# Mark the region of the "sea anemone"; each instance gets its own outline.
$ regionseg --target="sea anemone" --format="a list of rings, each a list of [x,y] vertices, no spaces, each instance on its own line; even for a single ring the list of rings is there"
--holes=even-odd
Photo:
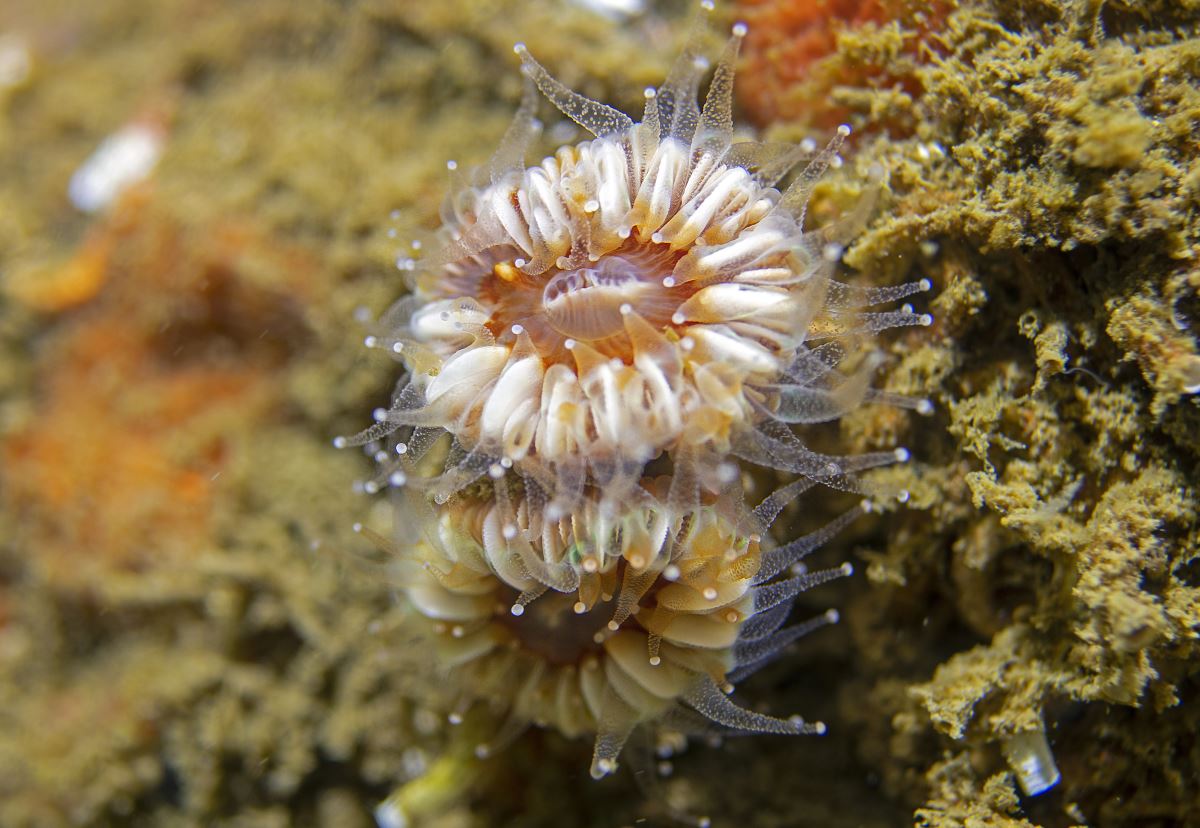
[[[659,89],[648,89],[642,121],[565,88],[517,44],[527,82],[521,108],[488,169],[488,181],[454,193],[443,210],[442,250],[422,260],[402,255],[398,266],[412,274],[412,291],[384,315],[366,341],[402,359],[408,370],[389,407],[375,410],[375,425],[338,445],[368,444],[402,429],[401,448],[445,430],[461,449],[440,474],[418,481],[397,457],[367,487],[420,482],[440,503],[496,465],[515,466],[550,494],[551,518],[571,513],[591,484],[608,511],[619,510],[655,458],[669,456],[675,476],[697,484],[678,488],[689,498],[670,506],[681,511],[695,506],[694,490],[716,492],[730,483],[731,455],[839,487],[860,491],[854,472],[895,459],[893,451],[841,459],[807,450],[785,424],[833,420],[866,400],[928,410],[928,402],[884,394],[868,387],[875,360],[863,359],[851,376],[837,370],[850,342],[859,334],[931,321],[909,308],[871,313],[861,310],[930,288],[927,280],[883,288],[856,288],[830,279],[844,244],[859,230],[873,200],[868,196],[839,223],[806,231],[802,225],[813,186],[837,156],[846,128],[815,156],[812,147],[732,141],[733,65],[746,28],[739,23],[716,66],[702,110],[696,103],[699,84],[708,66],[693,37]],[[596,136],[524,168],[525,149],[536,133],[537,89],[563,113]],[[812,158],[786,190],[773,186],[805,155]],[[880,187],[882,168],[869,170],[868,193]]]
[[[612,771],[630,730],[643,722],[668,720],[678,727],[793,734],[825,732],[821,722],[776,718],[737,707],[727,696],[734,682],[754,671],[808,631],[838,620],[834,610],[789,627],[782,627],[798,593],[852,572],[850,564],[809,572],[799,562],[869,506],[865,502],[809,535],[775,548],[764,533],[779,511],[812,483],[803,479],[778,491],[752,511],[743,506],[739,490],[704,497],[697,506],[681,514],[667,506],[671,478],[644,478],[632,492],[636,495],[618,519],[607,516],[589,487],[575,513],[552,520],[546,516],[543,494],[510,474],[499,474],[495,480],[467,488],[440,505],[411,490],[402,495],[401,537],[394,542],[359,527],[390,553],[403,593],[429,622],[442,663],[459,674],[456,685],[470,689],[471,697],[498,701],[510,711],[509,737],[530,722],[553,727],[568,736],[595,735],[591,774],[598,778]],[[506,735],[479,749],[488,753]]]
[[[517,45],[527,81],[521,108],[488,169],[488,181],[456,191],[444,208],[440,251],[422,260],[400,257],[413,289],[379,320],[367,341],[403,361],[408,372],[373,426],[337,445],[366,445],[380,466],[365,490],[393,489],[396,528],[389,536],[359,527],[390,555],[401,592],[433,629],[443,662],[464,675],[460,687],[508,706],[513,724],[545,723],[568,735],[595,734],[593,776],[610,773],[632,727],[665,719],[697,727],[794,734],[824,731],[821,724],[761,715],[738,707],[727,697],[734,684],[812,628],[837,620],[834,612],[784,628],[796,594],[851,571],[849,564],[809,573],[798,562],[868,507],[870,499],[811,534],[777,547],[767,533],[782,506],[817,484],[872,495],[858,471],[908,459],[904,449],[835,457],[806,448],[791,425],[834,420],[866,401],[929,411],[929,402],[879,392],[868,385],[878,360],[869,353],[845,358],[863,334],[931,321],[908,306],[874,313],[862,310],[930,288],[927,280],[886,288],[857,288],[831,279],[844,245],[862,226],[884,175],[878,166],[868,171],[867,194],[841,222],[805,231],[808,197],[847,135],[844,127],[825,149],[732,141],[732,69],[746,27],[737,24],[714,72],[702,110],[695,101],[706,66],[693,37],[659,89],[647,91],[642,121],[568,90]],[[523,153],[535,134],[537,91],[595,136],[525,169]],[[752,511],[744,506],[738,459],[796,476]],[[805,154],[812,158],[786,190],[773,187]]]

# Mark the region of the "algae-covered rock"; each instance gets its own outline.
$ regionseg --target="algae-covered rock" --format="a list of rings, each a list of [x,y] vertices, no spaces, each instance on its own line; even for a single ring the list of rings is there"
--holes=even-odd
[[[1194,287],[1200,239],[1196,195],[1200,15],[1194,4],[989,3],[959,2],[934,34],[905,11],[894,25],[931,45],[920,68],[908,53],[895,67],[918,81],[902,112],[876,106],[885,90],[861,89],[861,106],[848,117],[864,132],[857,165],[882,160],[890,171],[890,191],[872,226],[845,259],[867,279],[930,275],[936,286],[933,336],[892,344],[891,388],[932,394],[940,414],[907,439],[920,464],[888,475],[913,493],[906,512],[891,516],[868,557],[871,586],[854,595],[845,614],[854,633],[856,679],[841,693],[844,715],[863,725],[860,755],[883,776],[885,789],[912,802],[925,825],[1014,824],[1187,824],[1196,802],[1176,781],[1200,774],[1186,723],[1199,672],[1196,490],[1200,412],[1195,394],[1198,347]],[[1032,755],[1024,738],[1043,733],[1062,780],[1048,793],[1031,796],[1015,784]],[[880,416],[864,410],[843,429],[850,441],[873,441]],[[1101,768],[1113,763],[1128,767],[1139,781],[1122,783]],[[897,140],[895,119],[912,117],[912,136]],[[862,27],[846,30],[856,40],[876,36]]]

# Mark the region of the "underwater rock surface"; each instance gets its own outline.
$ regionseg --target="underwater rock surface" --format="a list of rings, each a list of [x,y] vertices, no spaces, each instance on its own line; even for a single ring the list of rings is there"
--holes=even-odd
[[[448,159],[481,164],[503,134],[521,91],[511,44],[521,39],[569,85],[628,111],[642,104],[625,98],[658,80],[684,35],[682,7],[668,2],[618,23],[575,3],[134,3],[49,2],[0,6],[0,701],[0,825],[373,825],[372,809],[392,791],[416,825],[460,826],[661,824],[673,809],[728,825],[961,825],[1186,825],[1197,810],[1200,534],[1197,522],[1200,244],[1200,4],[1193,2],[836,2],[801,74],[790,70],[754,89],[751,70],[789,53],[753,28],[756,18],[811,21],[817,2],[746,2],[720,11],[750,21],[743,104],[771,140],[826,139],[832,122],[854,126],[855,148],[814,194],[813,221],[836,217],[857,199],[864,169],[882,162],[889,184],[842,277],[874,286],[930,277],[934,326],[887,339],[886,389],[934,399],[932,419],[865,407],[826,434],[829,449],[855,453],[906,444],[915,461],[876,474],[913,495],[906,506],[859,521],[821,554],[854,560],[867,575],[824,588],[810,611],[836,605],[844,622],[738,688],[759,710],[802,710],[830,727],[823,739],[760,738],[689,747],[647,791],[626,774],[595,784],[583,773],[590,745],[534,730],[488,761],[471,751],[503,718],[481,710],[450,726],[453,702],[393,596],[395,586],[364,563],[350,527],[371,506],[350,490],[370,460],[328,446],[388,396],[392,366],[363,354],[354,309],[382,310],[395,296],[392,229],[434,226]],[[105,139],[132,123],[149,124],[164,137],[155,169],[96,216],[78,212],[66,197],[71,177]],[[1017,772],[1044,735],[1062,779],[1046,794],[1025,796]],[[780,533],[818,526],[848,504],[833,496],[779,517]],[[544,149],[575,138],[550,123]]]

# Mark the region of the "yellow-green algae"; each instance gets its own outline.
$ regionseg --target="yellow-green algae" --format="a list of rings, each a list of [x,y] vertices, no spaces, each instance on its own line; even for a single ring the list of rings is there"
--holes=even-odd
[[[828,437],[849,449],[906,442],[918,462],[883,477],[912,491],[908,506],[860,523],[828,557],[853,551],[868,575],[841,586],[843,624],[740,690],[762,710],[800,710],[831,725],[824,740],[740,739],[677,756],[673,775],[644,791],[627,776],[597,784],[585,778],[587,746],[534,731],[494,760],[476,761],[470,748],[504,718],[478,709],[458,728],[445,724],[459,697],[415,646],[385,577],[356,562],[348,528],[370,505],[349,490],[368,462],[327,446],[384,398],[394,369],[363,354],[354,308],[382,309],[398,292],[389,227],[429,227],[446,186],[444,161],[483,162],[503,131],[520,90],[510,45],[521,39],[570,84],[636,112],[642,86],[657,82],[681,35],[674,4],[621,31],[573,5],[517,2],[202,3],[44,3],[0,9],[0,25],[29,45],[32,75],[0,98],[0,439],[35,426],[45,404],[45,349],[86,322],[89,307],[42,314],[20,302],[22,284],[55,276],[100,221],[76,215],[63,198],[70,173],[105,135],[148,110],[166,113],[170,136],[138,222],[172,221],[199,245],[210,225],[230,218],[262,232],[238,263],[236,278],[279,289],[293,276],[269,251],[284,244],[307,250],[318,287],[274,380],[275,414],[231,423],[208,534],[193,554],[81,586],[49,577],[29,541],[29,521],[53,521],[54,514],[0,511],[0,825],[371,825],[370,810],[391,791],[421,826],[620,825],[673,808],[730,825],[892,825],[969,826],[1185,824],[1195,811],[1200,538],[1196,517],[1197,449],[1197,250],[1200,3],[960,0],[920,65],[896,45],[917,32],[911,20],[841,34],[838,61],[862,54],[918,77],[925,92],[841,88],[835,102],[858,109],[859,151],[847,173],[884,159],[891,179],[871,227],[847,258],[872,283],[928,274],[936,284],[935,327],[889,340],[888,387],[934,398],[934,419],[864,408]],[[1045,727],[1064,778],[1057,789],[1036,800],[1021,797],[1002,755],[1007,736]],[[858,192],[846,174],[822,187],[826,216]],[[193,435],[179,434],[169,447],[182,465],[196,461]],[[910,123],[913,137],[889,141],[879,125]],[[146,294],[147,319],[171,298]],[[821,516],[795,513],[796,528]]]
[[[883,159],[891,172],[890,191],[873,226],[846,257],[866,277],[928,273],[941,294],[931,303],[937,322],[930,335],[893,344],[892,388],[932,395],[940,414],[909,433],[916,464],[885,476],[913,492],[907,510],[890,516],[866,557],[871,588],[853,593],[845,610],[857,654],[840,697],[844,717],[861,724],[860,756],[881,773],[883,789],[912,803],[923,826],[1189,824],[1199,812],[1196,691],[1200,667],[1200,536],[1196,522],[1199,445],[1197,256],[1200,252],[1200,162],[1195,137],[1200,117],[1200,6],[1194,3],[963,2],[931,37],[925,64],[914,72],[923,92],[898,102],[895,90],[848,90],[841,103],[859,101],[856,125],[866,134],[857,165]],[[1021,797],[1001,750],[1011,736],[1045,729],[1063,775],[1058,788],[1039,798]],[[864,409],[843,426],[851,443],[873,442],[890,416]],[[869,29],[844,32],[841,49],[848,54],[885,33]],[[888,140],[886,128],[910,118],[912,138]],[[919,37],[912,20],[899,20],[886,36]],[[913,72],[907,58],[894,72]]]

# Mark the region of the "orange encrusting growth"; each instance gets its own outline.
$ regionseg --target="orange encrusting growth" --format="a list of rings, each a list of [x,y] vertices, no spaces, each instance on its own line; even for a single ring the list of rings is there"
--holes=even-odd
[[[210,535],[220,476],[237,437],[251,423],[267,416],[280,395],[277,367],[307,335],[298,298],[308,290],[303,281],[311,269],[301,254],[275,249],[251,232],[231,226],[187,232],[140,196],[128,198],[89,238],[62,277],[72,283],[79,268],[94,270],[88,281],[103,286],[88,303],[62,316],[37,355],[38,383],[35,407],[27,422],[0,443],[2,495],[25,519],[22,524],[44,578],[66,587],[84,587],[106,574],[162,567],[201,548]],[[288,295],[254,285],[238,271],[253,256],[253,266],[276,268],[290,280]]]
[[[832,100],[838,88],[898,88],[914,98],[921,93],[921,83],[912,69],[925,62],[937,46],[931,35],[940,29],[950,9],[946,0],[739,0],[737,12],[749,25],[740,73],[739,100],[748,117],[761,126],[782,121],[798,121],[814,128],[829,129],[850,119],[851,109]],[[843,59],[837,49],[841,33],[899,25],[908,32],[895,53],[907,68],[896,72],[856,52],[853,59]],[[908,134],[912,127],[905,120],[880,123],[895,136]]]

